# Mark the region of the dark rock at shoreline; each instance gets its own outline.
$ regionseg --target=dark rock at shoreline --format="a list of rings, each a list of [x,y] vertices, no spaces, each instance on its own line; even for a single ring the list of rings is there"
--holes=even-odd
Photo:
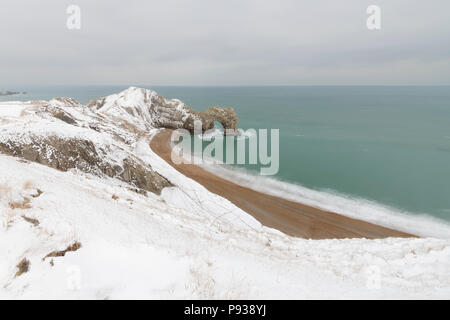
[[[0,96],[6,96],[15,95],[22,94],[26,94],[26,92],[22,92],[10,91],[0,91]]]

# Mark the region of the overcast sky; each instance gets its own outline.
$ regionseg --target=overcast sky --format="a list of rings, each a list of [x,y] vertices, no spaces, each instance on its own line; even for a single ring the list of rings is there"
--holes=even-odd
[[[450,0],[344,0],[271,0],[155,0],[149,1],[83,0],[42,0],[38,1],[2,0],[0,11],[0,89],[33,84],[113,84],[178,85],[333,85],[450,84]],[[381,7],[381,30],[371,31],[366,28],[366,8],[373,3]],[[67,30],[67,6],[75,4],[81,8],[81,30]]]

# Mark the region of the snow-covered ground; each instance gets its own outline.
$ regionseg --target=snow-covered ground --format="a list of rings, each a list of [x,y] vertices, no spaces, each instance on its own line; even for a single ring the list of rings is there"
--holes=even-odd
[[[149,146],[152,130],[149,135],[141,136],[132,142],[133,134],[128,134],[129,144],[116,144],[126,152],[131,152],[171,182],[175,187],[165,188],[160,196],[150,193],[144,195],[134,192],[121,180],[93,175],[74,170],[63,172],[35,163],[0,154],[0,298],[77,298],[100,299],[139,298],[291,298],[295,299],[306,298],[450,298],[450,240],[429,238],[369,240],[359,239],[337,240],[306,240],[289,237],[275,230],[263,227],[254,219],[225,199],[211,193],[194,181],[182,175],[153,153]],[[10,135],[22,123],[32,123],[30,134],[39,131],[36,124],[42,119],[54,134],[77,134],[78,129],[87,138],[86,132],[77,128],[67,131],[70,125],[60,120],[42,116],[34,106],[0,105],[0,135]],[[94,121],[87,110],[61,107],[84,124]],[[81,248],[58,257],[44,258],[50,253],[64,250],[76,243],[81,243]],[[18,274],[18,266],[28,260],[26,273]],[[110,124],[107,134],[116,129]],[[19,112],[10,109],[21,107]]]

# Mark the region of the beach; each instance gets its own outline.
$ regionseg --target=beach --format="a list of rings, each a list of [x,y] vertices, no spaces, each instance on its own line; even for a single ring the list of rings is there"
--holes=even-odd
[[[184,164],[176,165],[171,160],[171,149],[170,142],[171,130],[164,130],[155,135],[150,144],[151,149],[178,171],[188,177],[196,181],[212,192],[225,198],[252,216],[264,225],[278,230],[291,236],[309,239],[330,239],[361,238],[374,239],[392,237],[414,237],[413,235],[380,226],[360,220],[354,219],[306,205],[256,191],[224,179],[198,166],[191,164]]]
[[[369,205],[340,205],[331,198],[310,197],[310,193],[283,187],[285,182],[274,177],[255,176],[246,181],[247,172],[233,166],[204,164],[175,166],[171,161],[171,131],[156,122],[183,111],[190,112],[180,100],[168,100],[147,89],[131,87],[122,92],[91,101],[88,105],[76,103],[72,98],[60,98],[35,104],[15,102],[0,104],[0,255],[0,299],[209,299],[391,299],[444,298],[449,296],[450,240],[444,223],[427,224],[408,216],[400,219],[387,213],[379,216]],[[82,280],[73,287],[61,281],[75,265],[82,273]],[[412,237],[383,227],[401,230],[420,237]],[[174,152],[173,162],[178,163],[178,152]],[[417,229],[410,227],[419,221]]]

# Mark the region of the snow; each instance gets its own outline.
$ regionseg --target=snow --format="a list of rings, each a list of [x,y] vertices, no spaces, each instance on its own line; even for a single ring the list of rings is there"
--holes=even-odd
[[[164,106],[167,105],[173,106],[182,116],[177,120],[184,122],[189,115],[187,109],[188,107],[181,101],[176,99],[170,100],[158,95],[155,91],[141,88],[131,87],[121,92],[100,99],[96,99],[99,114],[123,120],[135,124],[138,128],[148,130],[160,123],[165,123],[174,122],[174,119],[167,118],[167,114]],[[160,99],[163,103],[159,105],[154,102]]]
[[[39,105],[39,102],[25,102],[15,101],[12,101],[8,102],[0,102],[0,117],[17,117],[21,114],[24,109],[31,106],[35,106]]]
[[[1,213],[0,248],[0,298],[77,298],[100,299],[135,298],[431,298],[448,298],[450,293],[450,243],[446,240],[431,239],[341,240],[311,241],[291,238],[266,228],[255,229],[219,219],[215,224],[215,217],[186,207],[166,196],[149,198],[139,195],[109,181],[76,173],[62,173],[37,164],[26,164],[8,156],[0,156]],[[76,240],[83,244],[80,250],[54,259],[54,267],[41,259],[50,252],[66,248]],[[44,192],[41,196],[32,200],[30,210],[10,210],[7,204],[12,200],[17,201],[35,192],[37,187]],[[25,257],[31,261],[30,272],[14,279],[15,266]],[[380,272],[380,288],[370,288],[368,274],[373,269]],[[23,219],[22,215],[39,220],[39,227],[34,227]],[[195,184],[186,178],[186,184]],[[112,194],[120,197],[113,201]]]
[[[330,240],[307,240],[290,237],[272,229],[261,226],[257,221],[225,199],[211,193],[202,186],[181,174],[151,151],[149,142],[156,129],[138,138],[117,125],[109,118],[98,119],[95,113],[82,107],[62,108],[78,120],[76,127],[38,112],[41,107],[26,106],[27,114],[0,115],[0,137],[22,133],[36,135],[56,134],[91,139],[101,146],[112,143],[126,153],[132,153],[172,182],[176,186],[164,189],[160,197],[151,193],[144,195],[133,192],[122,181],[87,174],[76,171],[62,172],[37,164],[0,154],[0,298],[124,299],[162,299],[217,298],[232,299],[285,298],[290,299],[313,298],[411,298],[450,298],[450,240],[429,238],[368,240],[362,239]],[[83,246],[61,257],[43,259],[49,252],[64,250],[77,241]],[[18,263],[25,258],[30,261],[30,271],[15,277]],[[127,138],[130,143],[120,143],[112,133]],[[88,129],[90,125],[102,126],[104,133]],[[40,225],[33,225],[29,219],[36,219]],[[10,204],[24,204],[21,208]]]

